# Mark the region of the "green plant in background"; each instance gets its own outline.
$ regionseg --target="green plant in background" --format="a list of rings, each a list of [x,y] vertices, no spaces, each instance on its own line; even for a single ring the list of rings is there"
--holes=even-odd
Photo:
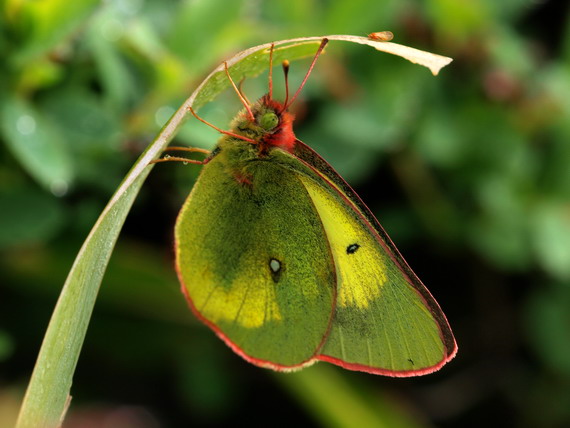
[[[25,385],[63,278],[99,212],[141,150],[209,69],[246,45],[309,34],[360,33],[390,29],[396,41],[455,57],[453,65],[437,79],[396,59],[359,54],[361,50],[338,46],[319,66],[324,71],[303,94],[310,112],[299,103],[297,134],[312,144],[370,203],[371,208],[447,311],[463,351],[444,376],[396,384],[388,380],[368,380],[356,375],[342,375],[360,404],[397,400],[440,425],[463,425],[468,421],[503,420],[512,424],[561,425],[570,420],[567,318],[570,256],[569,195],[569,37],[566,2],[535,2],[357,1],[152,1],[76,2],[7,0],[3,2],[0,23],[0,128],[2,143],[0,162],[0,331],[0,406],[7,407],[14,390]],[[286,406],[292,419],[304,417],[269,378],[225,356],[224,349],[195,327],[179,294],[170,262],[171,230],[175,213],[191,186],[195,172],[181,167],[154,171],[126,223],[125,234],[111,259],[74,383],[76,398],[67,422],[71,425],[91,407],[89,397],[105,397],[92,417],[110,413],[119,403],[144,405],[158,419],[174,425],[180,416],[208,422],[244,417],[256,424],[265,415],[259,408],[280,412]],[[218,136],[204,127],[183,127],[177,137],[178,142],[209,148]],[[223,100],[223,109],[212,103],[200,112],[207,120],[225,127],[235,109]],[[320,403],[302,400],[310,413],[330,423]],[[262,93],[264,79],[246,82],[247,93]],[[295,397],[303,397],[296,388],[287,389]],[[381,183],[382,194],[373,199]]]

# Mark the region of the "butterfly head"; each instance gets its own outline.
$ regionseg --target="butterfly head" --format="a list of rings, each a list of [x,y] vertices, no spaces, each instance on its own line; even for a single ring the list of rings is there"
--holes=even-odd
[[[288,81],[289,61],[285,60],[282,64],[285,78],[285,99],[283,103],[273,99],[273,88],[272,71],[274,46],[272,43],[269,55],[269,92],[253,105],[250,105],[246,98],[232,80],[226,63],[226,71],[229,79],[241,100],[245,108],[233,123],[232,130],[228,135],[257,146],[259,156],[265,156],[272,148],[279,148],[293,153],[296,139],[292,127],[294,116],[287,111],[299,94],[306,82],[319,56],[328,42],[327,38],[323,38],[304,79],[294,95],[290,99]]]
[[[268,150],[277,147],[287,151],[292,152],[294,147],[296,138],[294,134],[292,126],[294,119],[294,115],[286,111],[283,111],[283,104],[270,98],[269,95],[266,95],[251,107],[252,118],[246,109],[239,115],[234,123],[233,130],[236,134],[246,137],[255,141],[260,153],[267,153]]]
[[[257,120],[261,128],[266,131],[269,132],[273,131],[279,124],[279,116],[275,111],[270,110],[258,115]]]

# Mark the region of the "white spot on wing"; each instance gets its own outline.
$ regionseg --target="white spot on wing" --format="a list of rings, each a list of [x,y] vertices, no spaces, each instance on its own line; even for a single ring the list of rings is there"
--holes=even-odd
[[[275,273],[279,272],[279,271],[281,268],[281,264],[278,260],[274,259],[271,259],[269,265],[270,265],[270,269]]]

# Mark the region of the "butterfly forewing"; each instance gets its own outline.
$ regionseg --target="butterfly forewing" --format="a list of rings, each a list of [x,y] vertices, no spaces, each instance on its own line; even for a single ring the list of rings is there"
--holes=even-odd
[[[331,330],[319,358],[352,369],[397,376],[408,376],[426,373],[435,370],[455,355],[456,346],[449,326],[437,303],[401,257],[381,227],[358,197],[334,170],[313,151],[302,143],[297,142],[299,158],[283,153],[280,163],[296,172],[310,196],[324,228],[333,256],[338,280],[336,306]]]

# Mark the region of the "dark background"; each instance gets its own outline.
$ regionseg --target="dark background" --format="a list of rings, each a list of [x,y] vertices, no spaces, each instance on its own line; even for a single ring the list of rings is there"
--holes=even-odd
[[[293,375],[278,374],[246,364],[192,316],[184,301],[173,268],[172,233],[175,217],[199,170],[198,166],[158,165],[148,179],[126,223],[105,276],[74,379],[73,400],[65,427],[127,427],[247,425],[414,426],[458,427],[487,425],[560,427],[570,425],[570,12],[567,1],[354,0],[190,1],[137,0],[24,2],[7,0],[0,7],[0,411],[0,427],[13,423],[55,302],[78,249],[119,182],[161,126],[211,69],[240,49],[273,40],[327,34],[360,34],[391,29],[397,42],[455,58],[437,77],[406,61],[353,44],[331,43],[295,106],[297,136],[316,149],[347,179],[377,216],[402,253],[444,309],[459,343],[459,355],[439,372],[422,378],[395,379],[350,372],[322,363]],[[203,117],[225,128],[240,106],[230,90],[200,111]],[[176,143],[210,148],[218,138],[216,132],[192,120],[178,135]],[[243,85],[251,100],[263,94],[268,80],[265,74]],[[295,90],[308,66],[308,60],[292,63],[291,84]],[[277,96],[283,93],[280,75],[276,73]]]

